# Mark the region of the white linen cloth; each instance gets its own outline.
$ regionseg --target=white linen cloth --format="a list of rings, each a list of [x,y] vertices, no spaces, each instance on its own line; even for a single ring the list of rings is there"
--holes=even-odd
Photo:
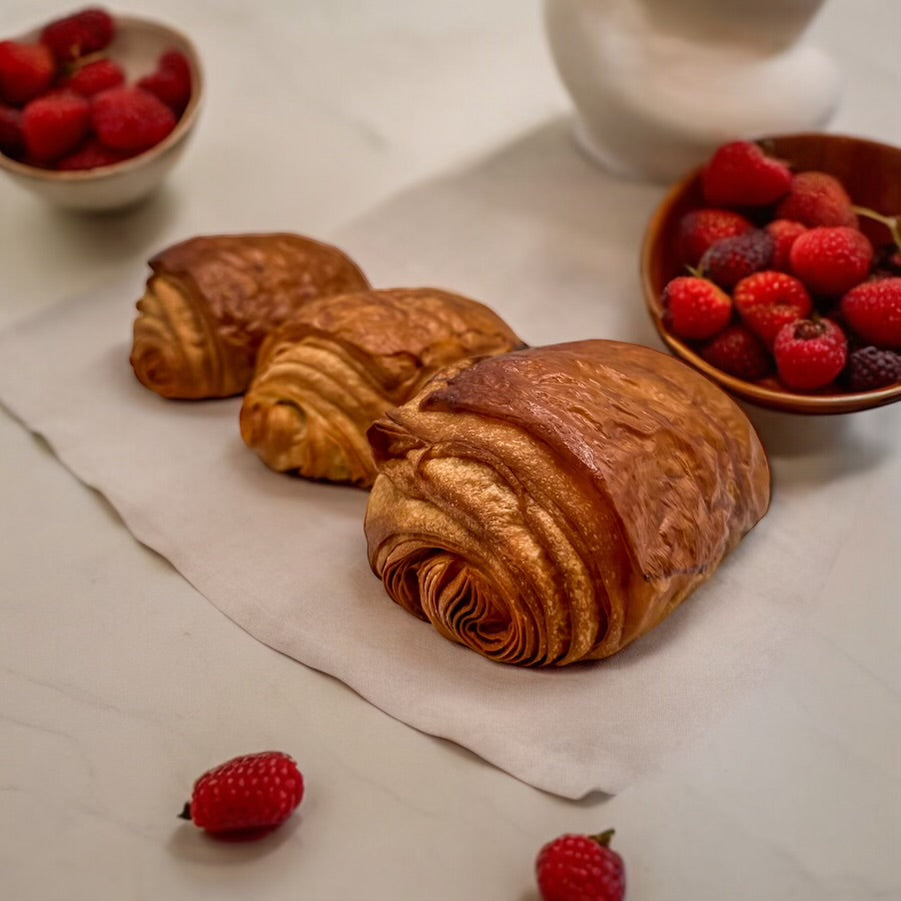
[[[0,335],[0,399],[26,426],[46,438],[64,465],[111,502],[135,537],[167,558],[213,604],[257,639],[313,668],[337,677],[387,713],[425,732],[456,741],[524,782],[576,799],[594,790],[617,793],[727,709],[764,674],[775,652],[790,652],[792,634],[816,621],[816,602],[835,552],[874,491],[901,493],[899,407],[840,417],[807,418],[750,410],[774,464],[772,510],[710,580],[657,629],[608,661],[558,670],[525,670],[494,664],[448,641],[392,603],[368,568],[362,524],[367,494],[355,489],[307,482],[271,472],[241,443],[237,423],[240,400],[170,403],[141,387],[128,364],[134,306],[147,271],[136,259],[134,282],[63,303]],[[551,123],[461,170],[403,193],[330,237],[357,259],[377,287],[435,285],[471,295],[493,306],[531,345],[598,336],[659,345],[644,310],[637,277],[638,250],[646,221],[663,193],[656,187],[612,179],[580,157],[560,123]]]

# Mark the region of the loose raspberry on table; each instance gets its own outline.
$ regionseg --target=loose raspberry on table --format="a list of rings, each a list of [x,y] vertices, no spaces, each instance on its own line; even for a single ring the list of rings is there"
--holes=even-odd
[[[56,62],[48,49],[41,45],[31,45],[10,41],[1,41],[0,46],[0,101],[10,104],[19,105],[25,103],[41,94],[50,87],[56,77]]]
[[[721,209],[700,209],[687,212],[679,222],[676,239],[680,262],[691,267],[696,266],[706,250],[718,240],[747,233],[753,229],[752,223],[745,217],[735,212]]]
[[[811,391],[825,387],[835,380],[845,367],[848,356],[848,345],[846,336],[836,323],[828,319],[804,319],[784,325],[776,337],[773,350],[779,378],[789,388],[800,391]]]
[[[727,207],[749,207],[770,205],[788,193],[792,180],[791,172],[783,161],[768,157],[759,145],[744,140],[726,144],[718,148],[702,171],[701,178],[703,195],[708,205]]]
[[[542,848],[536,860],[536,877],[543,901],[621,901],[625,896],[625,867],[621,856],[609,847],[613,829],[595,836],[567,834],[559,837]]]
[[[701,351],[702,358],[721,371],[747,381],[756,381],[770,374],[773,368],[772,359],[761,341],[745,327],[737,325],[728,327],[713,338]]]
[[[753,274],[737,284],[733,294],[735,308],[746,326],[763,341],[771,349],[777,335],[785,324],[808,317],[813,310],[813,301],[804,285],[797,279],[785,273],[773,271],[765,271]]]
[[[851,391],[862,392],[874,390],[901,382],[901,355],[892,351],[871,346],[867,346],[850,353],[844,377]]]
[[[114,61],[107,59],[101,59],[87,64],[79,69],[64,82],[63,86],[70,90],[85,96],[90,97],[105,90],[123,85],[126,79],[123,69]]]
[[[160,142],[174,129],[176,122],[175,113],[154,95],[138,87],[121,87],[105,91],[93,97],[91,119],[95,133],[103,144],[114,149],[136,152],[143,151]]]
[[[255,837],[287,820],[301,802],[304,792],[304,780],[293,758],[281,752],[269,751],[235,758],[207,772],[196,781],[190,801],[180,815],[212,834],[244,833],[247,838]]]
[[[790,272],[790,251],[797,237],[807,231],[807,227],[798,222],[784,219],[776,219],[765,225],[764,230],[770,235],[774,242],[774,247],[771,268],[779,271]]]
[[[840,304],[841,312],[850,329],[866,341],[883,348],[901,348],[901,277],[889,277],[866,282],[855,287],[843,297]]]
[[[691,276],[680,276],[670,281],[664,289],[662,300],[666,325],[678,336],[690,340],[704,340],[713,336],[727,325],[732,315],[732,301],[728,294],[707,279]]]
[[[764,231],[756,229],[741,235],[722,239],[711,245],[701,258],[698,268],[701,274],[728,291],[742,279],[755,272],[769,268],[772,259],[774,244],[772,237]]]
[[[816,171],[804,171],[793,176],[789,193],[779,204],[776,210],[776,218],[798,221],[809,227],[825,226],[832,227],[844,226],[856,228],[859,222],[848,193],[840,181],[832,175]]]
[[[174,50],[165,53],[160,57],[156,70],[150,74],[138,80],[137,85],[155,95],[174,111],[176,115],[181,115],[190,100],[192,88],[192,80],[190,63],[185,55],[178,51]]]
[[[87,134],[90,126],[90,103],[78,94],[64,92],[50,95],[31,101],[25,108],[22,119],[22,128],[27,151],[35,161],[46,164],[63,156],[73,150]]]
[[[51,22],[41,31],[40,42],[48,48],[59,62],[68,62],[103,49],[110,44],[115,34],[115,24],[109,13],[99,8],[88,8]]]
[[[865,280],[869,274],[873,259],[873,248],[866,236],[856,229],[849,227],[814,227],[795,239],[790,252],[790,263],[792,271],[814,293],[830,297],[838,297]]]

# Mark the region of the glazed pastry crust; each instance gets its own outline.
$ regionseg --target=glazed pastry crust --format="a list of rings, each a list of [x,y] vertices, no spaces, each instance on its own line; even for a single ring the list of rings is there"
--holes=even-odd
[[[441,634],[495,660],[518,665],[561,665],[611,656],[658,624],[707,578],[769,508],[770,476],[765,452],[744,413],[719,388],[672,357],[643,347],[608,341],[587,341],[531,349],[448,369],[404,406],[391,410],[369,432],[378,471],[364,522],[371,566],[397,604],[434,625]]]
[[[137,303],[139,315],[135,322],[131,360],[136,376],[144,385],[164,397],[191,399],[231,396],[243,392],[250,381],[260,344],[268,333],[316,297],[365,289],[369,283],[357,265],[342,250],[296,234],[265,234],[204,236],[186,240],[162,251],[150,260],[151,272],[144,295]]]
[[[242,438],[274,470],[368,487],[376,474],[366,435],[367,428],[390,407],[404,402],[441,368],[465,358],[503,353],[524,345],[497,313],[477,301],[435,288],[371,290],[313,301],[267,338],[261,350],[254,379],[244,399],[240,418]]]

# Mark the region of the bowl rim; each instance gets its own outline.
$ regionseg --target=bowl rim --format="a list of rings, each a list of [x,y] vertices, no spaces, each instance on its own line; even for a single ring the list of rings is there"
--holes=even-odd
[[[784,412],[811,414],[840,414],[878,407],[901,400],[901,383],[865,392],[795,393],[740,379],[714,367],[687,344],[669,331],[664,325],[662,305],[652,278],[655,246],[662,233],[662,226],[674,206],[697,181],[703,168],[703,164],[694,168],[669,188],[652,215],[645,230],[639,260],[641,284],[646,306],[659,336],[675,355],[737,397],[762,407]],[[845,141],[885,149],[901,154],[901,148],[884,142],[845,134],[821,132],[798,132],[763,136],[754,141],[763,145],[784,139]]]
[[[152,160],[163,155],[182,140],[193,126],[199,113],[205,88],[203,70],[195,43],[182,31],[156,19],[124,14],[113,16],[116,25],[131,25],[148,26],[178,41],[186,48],[192,71],[192,90],[189,102],[172,131],[160,142],[135,156],[112,164],[85,170],[74,170],[60,171],[27,165],[0,153],[0,167],[12,173],[43,183],[65,183],[96,182],[108,178],[116,177],[141,168]],[[36,30],[32,29],[19,37],[27,36]]]

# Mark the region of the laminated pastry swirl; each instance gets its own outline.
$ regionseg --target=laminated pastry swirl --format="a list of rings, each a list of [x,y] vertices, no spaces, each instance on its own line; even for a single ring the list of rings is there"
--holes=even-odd
[[[534,348],[449,368],[406,404],[387,413],[369,432],[378,471],[364,520],[370,563],[394,602],[433,625],[444,636],[498,662],[531,666],[563,665],[610,656],[657,625],[698,586],[768,510],[771,480],[764,450],[746,416],[718,387],[672,357],[635,345],[597,340]]]
[[[305,477],[370,486],[376,471],[366,436],[367,428],[390,407],[407,401],[437,370],[464,358],[508,352],[523,345],[506,323],[488,307],[471,299],[439,289],[423,288],[367,291],[313,301],[268,337],[261,349],[254,379],[244,398],[240,420],[242,438],[273,470],[297,473]]]
[[[314,298],[369,288],[368,281],[354,262],[339,249],[295,234],[269,234],[205,236],[193,238],[165,249],[148,261],[152,271],[143,297],[138,301],[130,362],[140,382],[163,397],[186,399],[225,397],[242,393],[251,379],[258,349],[267,334]]]

